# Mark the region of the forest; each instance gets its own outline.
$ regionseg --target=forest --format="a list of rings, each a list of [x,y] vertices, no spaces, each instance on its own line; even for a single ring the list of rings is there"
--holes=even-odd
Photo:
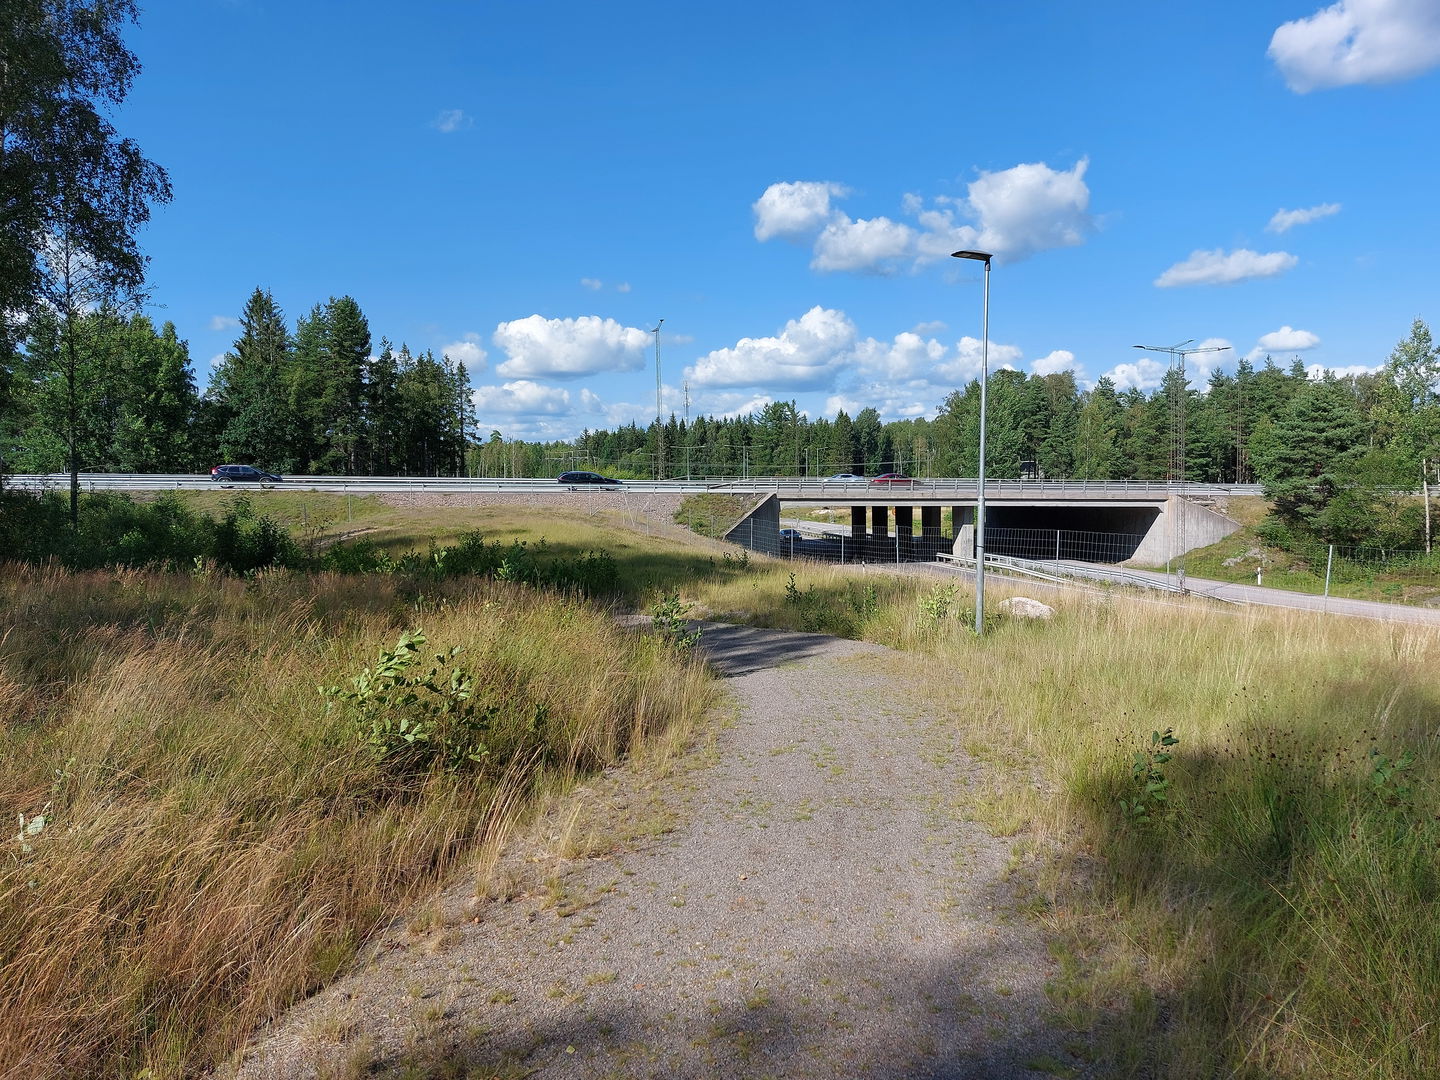
[[[256,288],[240,316],[240,334],[214,371],[207,389],[198,390],[187,345],[168,321],[157,329],[149,317],[101,307],[61,320],[42,312],[33,319],[15,364],[9,408],[0,412],[0,455],[7,472],[28,473],[66,471],[74,460],[80,471],[200,473],[221,462],[257,463],[286,474],[459,476],[465,469],[465,435],[474,425],[468,377],[464,365],[382,341],[373,349],[368,321],[353,297],[331,298],[298,319],[292,330],[269,292]]]

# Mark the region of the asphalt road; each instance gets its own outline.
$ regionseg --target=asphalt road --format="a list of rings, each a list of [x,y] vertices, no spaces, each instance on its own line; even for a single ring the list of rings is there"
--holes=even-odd
[[[1187,576],[1186,583],[1191,594],[1242,603],[1272,606],[1388,621],[1433,625],[1440,625],[1440,610],[1407,605],[1301,593],[1259,586],[1218,581]],[[1126,569],[1130,575],[1174,583],[1174,574]]]

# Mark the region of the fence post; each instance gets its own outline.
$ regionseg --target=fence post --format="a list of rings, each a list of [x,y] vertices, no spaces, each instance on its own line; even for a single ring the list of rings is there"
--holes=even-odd
[[[896,563],[899,564],[901,560],[900,555],[900,537],[898,527],[898,523],[895,541]]]
[[[1324,589],[1324,598],[1328,600],[1331,580],[1331,573],[1333,564],[1334,544],[1329,545],[1327,560],[1327,564]]]
[[[1056,529],[1055,548],[1055,559],[1057,563],[1060,561],[1061,554],[1061,549],[1060,530]]]

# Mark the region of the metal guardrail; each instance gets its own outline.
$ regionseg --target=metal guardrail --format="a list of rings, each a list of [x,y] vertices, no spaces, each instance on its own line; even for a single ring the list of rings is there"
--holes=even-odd
[[[1176,584],[1158,578],[1099,567],[1082,566],[1061,562],[1023,559],[1009,556],[995,556],[987,553],[985,560],[986,568],[1040,579],[1058,583],[1072,583],[1077,579],[1182,594],[1186,592]],[[936,560],[974,569],[976,562],[975,558],[941,553]]]
[[[699,493],[768,494],[806,500],[821,498],[877,500],[913,495],[933,497],[953,494],[956,498],[971,499],[979,495],[976,478],[927,478],[903,483],[839,482],[789,477],[709,478],[686,480],[625,480],[613,487],[597,485],[559,485],[555,480],[535,478],[401,477],[396,476],[340,477],[291,476],[274,486],[307,490],[535,493],[568,490],[617,490],[650,493],[695,494]],[[1119,480],[986,480],[986,498],[1115,498],[1159,499],[1175,495],[1196,498],[1260,494],[1259,485],[1218,485]],[[83,490],[174,490],[238,485],[220,485],[206,475],[82,473],[79,481]],[[69,487],[69,473],[15,475],[4,479],[7,486],[36,490]]]

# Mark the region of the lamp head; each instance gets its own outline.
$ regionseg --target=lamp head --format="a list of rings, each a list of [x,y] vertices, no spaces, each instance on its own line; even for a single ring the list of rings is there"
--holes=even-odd
[[[952,253],[952,257],[961,258],[985,262],[987,269],[993,256],[991,253],[969,250],[956,251]]]

